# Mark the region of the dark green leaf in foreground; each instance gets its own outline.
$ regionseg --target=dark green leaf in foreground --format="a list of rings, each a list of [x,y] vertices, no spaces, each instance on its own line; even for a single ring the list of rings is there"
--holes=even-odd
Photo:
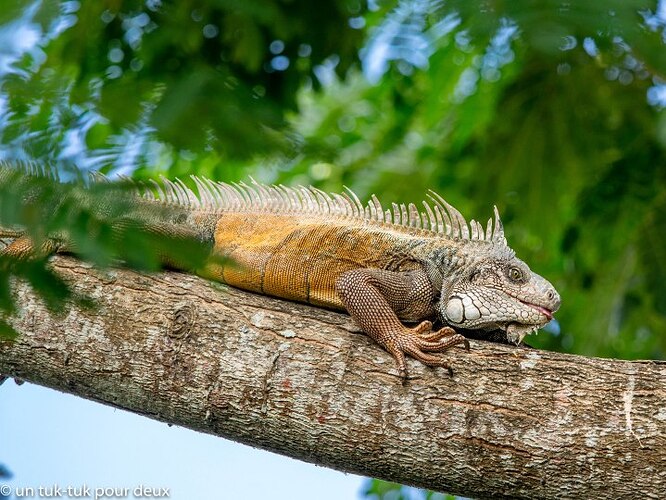
[[[183,270],[203,269],[209,261],[210,246],[190,234],[161,230],[158,224],[172,216],[173,207],[155,202],[142,202],[137,195],[137,185],[130,182],[101,182],[85,183],[79,173],[72,182],[60,183],[47,166],[42,171],[30,166],[5,164],[0,167],[0,199],[2,203],[0,226],[10,232],[25,229],[25,235],[32,241],[35,251],[29,256],[0,255],[0,308],[6,315],[17,309],[11,294],[11,275],[27,280],[52,312],[61,312],[69,299],[84,303],[86,298],[73,296],[69,288],[46,263],[51,248],[45,250],[46,242],[55,242],[56,246],[64,244],[64,249],[99,266],[105,267],[122,262],[125,266],[144,271],[155,271],[167,266]]]

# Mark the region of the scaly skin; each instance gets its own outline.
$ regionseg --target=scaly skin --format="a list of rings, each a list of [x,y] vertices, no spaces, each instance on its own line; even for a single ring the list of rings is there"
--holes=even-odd
[[[546,324],[560,305],[560,298],[551,284],[528,268],[507,245],[497,211],[493,228],[490,220],[486,231],[476,222],[467,223],[458,212],[435,194],[429,195],[435,208],[424,204],[427,212],[420,214],[413,205],[393,206],[393,211],[385,211],[375,198],[364,208],[353,195],[326,195],[311,188],[290,189],[258,185],[236,187],[197,178],[198,196],[182,185],[163,180],[157,194],[137,201],[135,213],[125,218],[140,220],[156,233],[191,237],[210,244],[215,255],[225,258],[215,260],[200,274],[245,290],[348,312],[364,331],[395,357],[400,376],[406,377],[405,355],[409,355],[430,366],[449,367],[443,359],[432,354],[460,344],[469,347],[467,340],[454,329],[482,330],[504,329],[511,340],[517,343],[526,335]],[[32,250],[29,238],[19,237],[3,251],[8,254],[24,257]],[[60,235],[42,251],[69,251],[66,236]],[[432,321],[438,319],[447,326],[437,331],[431,331]],[[168,211],[153,209],[158,206],[168,206]],[[410,328],[402,322],[418,323]]]
[[[216,224],[214,249],[222,256],[230,258],[231,264],[211,270],[211,276],[230,285],[255,292],[349,312],[361,328],[395,357],[401,376],[406,374],[405,353],[431,366],[447,366],[444,360],[426,353],[443,351],[456,344],[466,344],[466,340],[451,328],[504,328],[518,333],[530,331],[546,323],[559,306],[559,296],[548,282],[528,269],[505,245],[486,241],[455,240],[424,231],[406,231],[403,226],[371,225],[364,221],[284,214],[230,213],[222,214]],[[450,326],[431,333],[431,321],[439,318]],[[421,323],[412,329],[404,326],[400,320]]]

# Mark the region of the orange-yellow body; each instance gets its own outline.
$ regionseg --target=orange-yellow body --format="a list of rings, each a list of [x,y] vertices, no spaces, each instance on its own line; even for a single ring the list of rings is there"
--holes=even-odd
[[[398,271],[413,269],[417,264],[405,255],[404,250],[425,241],[425,237],[406,234],[406,228],[394,228],[361,220],[330,217],[305,216],[301,214],[240,213],[228,212],[219,216],[214,233],[214,247],[217,254],[228,259],[225,264],[211,272],[213,278],[239,288],[255,292],[340,310],[344,307],[335,289],[335,282],[342,273],[355,269],[387,269]]]

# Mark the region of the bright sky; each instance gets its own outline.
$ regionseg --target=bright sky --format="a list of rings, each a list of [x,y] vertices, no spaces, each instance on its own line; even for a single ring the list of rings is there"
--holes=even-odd
[[[0,499],[3,492],[2,486],[9,486],[13,494],[20,494],[23,487],[34,487],[36,498],[40,498],[38,487],[52,488],[55,484],[62,489],[59,498],[74,498],[65,491],[68,486],[78,489],[86,485],[91,492],[82,498],[95,498],[96,488],[120,488],[121,495],[110,498],[135,498],[134,489],[141,485],[155,489],[169,488],[170,499],[182,500],[252,499],[333,500],[358,498],[364,480],[358,476],[350,475],[298,461],[219,438],[151,420],[137,415],[31,384],[18,385],[8,379],[0,388],[0,460],[15,476],[9,480],[0,480]],[[121,488],[130,488],[126,496]],[[57,495],[57,490],[43,492]]]

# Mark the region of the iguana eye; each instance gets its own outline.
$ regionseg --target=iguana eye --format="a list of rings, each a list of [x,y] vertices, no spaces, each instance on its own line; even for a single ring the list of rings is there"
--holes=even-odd
[[[523,276],[523,274],[520,269],[516,268],[517,267],[513,267],[509,269],[509,271],[508,275],[511,280],[516,282],[522,280]]]

